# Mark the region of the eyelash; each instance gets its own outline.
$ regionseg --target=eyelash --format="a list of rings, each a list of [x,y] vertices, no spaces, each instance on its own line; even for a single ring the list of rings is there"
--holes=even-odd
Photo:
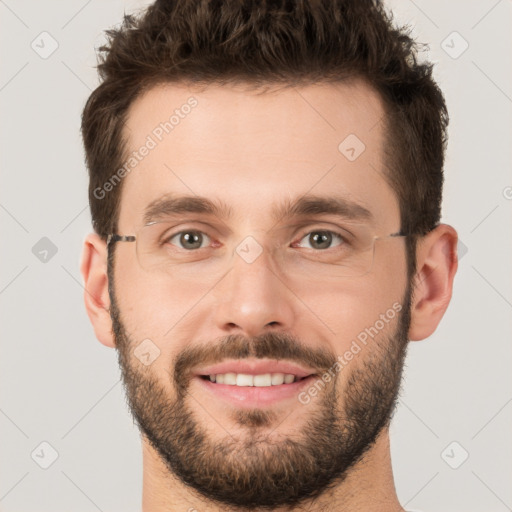
[[[325,252],[329,250],[349,243],[345,236],[335,231],[326,229],[314,229],[302,233],[298,239],[299,242],[307,236],[316,233],[328,233],[333,235],[339,239],[341,243],[333,247],[326,249],[322,250],[314,249],[310,249],[316,252]],[[164,238],[163,244],[170,243],[170,240],[181,234],[186,233],[199,233],[207,236],[211,241],[211,237],[209,235],[202,231],[194,229],[185,229],[169,235]],[[198,249],[189,250],[179,247],[178,249],[188,252],[197,252],[200,250],[208,247],[202,247]],[[294,245],[297,242],[293,242]]]

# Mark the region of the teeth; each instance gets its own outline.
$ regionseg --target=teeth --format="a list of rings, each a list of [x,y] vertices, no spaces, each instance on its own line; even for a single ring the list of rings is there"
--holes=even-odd
[[[221,383],[229,385],[234,385],[244,387],[248,386],[261,387],[266,387],[285,384],[290,384],[298,380],[293,374],[271,373],[255,375],[239,373],[240,374],[232,373],[210,375],[209,378],[211,382]]]
[[[224,375],[224,384],[233,385],[237,384],[237,374],[233,373],[227,373],[225,374]]]
[[[285,374],[284,377],[284,382],[285,384],[289,384],[293,382],[294,382],[295,376],[290,374]]]
[[[268,374],[256,375],[254,376],[253,381],[253,385],[256,387],[267,387],[272,385],[272,377],[270,373],[266,373]]]
[[[274,385],[280,385],[284,383],[284,374],[280,373],[273,373],[271,377],[271,384]]]
[[[253,375],[245,374],[236,374],[235,378],[235,382],[232,383],[238,386],[253,386],[254,384],[254,377]],[[230,384],[230,382],[226,382],[226,378],[224,382],[225,384]]]

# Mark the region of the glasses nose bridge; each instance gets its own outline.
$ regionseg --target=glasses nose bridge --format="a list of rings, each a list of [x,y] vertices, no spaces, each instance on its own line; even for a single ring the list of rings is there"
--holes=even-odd
[[[274,269],[276,264],[281,260],[280,255],[280,250],[283,244],[279,243],[272,234],[269,235],[268,231],[263,230],[259,233],[253,233],[245,236],[236,246],[233,252],[232,259],[232,265],[239,264],[244,268],[244,264],[248,266],[246,269],[254,268],[258,266],[262,265],[268,269]],[[236,261],[239,259],[243,260],[240,262]]]

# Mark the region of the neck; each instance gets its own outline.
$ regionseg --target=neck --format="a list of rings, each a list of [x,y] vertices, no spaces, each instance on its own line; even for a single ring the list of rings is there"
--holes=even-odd
[[[342,483],[313,500],[306,502],[295,508],[286,507],[273,509],[274,512],[291,512],[306,508],[310,512],[404,512],[397,498],[392,472],[389,439],[389,430],[385,429],[381,433],[375,443],[364,456],[350,471]],[[227,509],[225,505],[209,501],[184,484],[171,473],[150,444],[143,436],[143,487],[142,512],[167,512],[171,510],[180,510],[194,512],[223,512]],[[237,510],[231,507],[230,510]]]

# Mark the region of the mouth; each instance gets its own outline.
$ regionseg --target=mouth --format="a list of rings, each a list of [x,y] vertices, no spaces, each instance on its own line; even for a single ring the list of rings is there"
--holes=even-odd
[[[299,382],[312,376],[312,375],[301,376],[287,373],[273,373],[255,374],[227,372],[228,373],[224,373],[205,375],[199,375],[201,379],[209,381],[216,384],[221,384],[240,387],[270,387],[275,386],[288,385]]]
[[[221,400],[237,407],[267,407],[287,400],[290,404],[294,401],[298,401],[300,392],[315,381],[318,377],[319,371],[285,360],[258,359],[228,360],[196,370],[193,381],[199,390],[214,401]]]

